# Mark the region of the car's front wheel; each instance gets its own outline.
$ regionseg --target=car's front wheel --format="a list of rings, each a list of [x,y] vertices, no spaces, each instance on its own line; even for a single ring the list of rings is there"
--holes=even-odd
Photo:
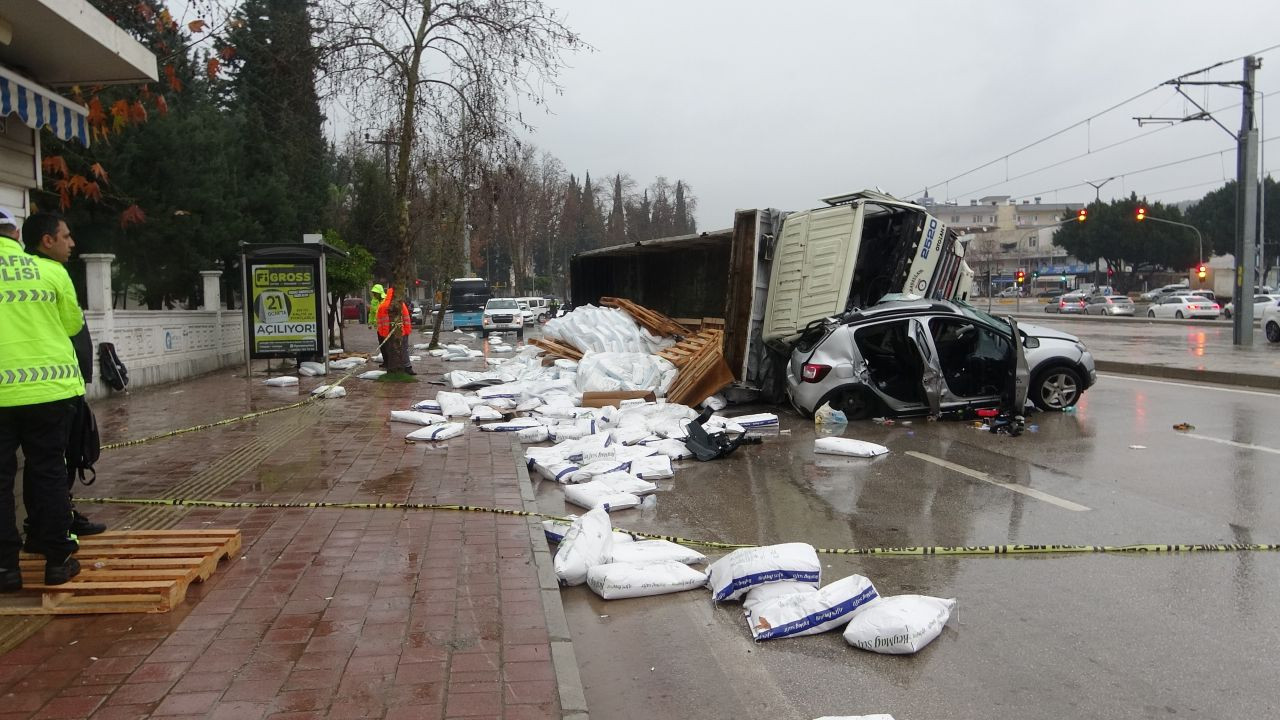
[[[1266,323],[1265,334],[1268,341],[1274,343],[1280,343],[1280,323],[1273,321]]]
[[[1083,389],[1081,376],[1075,369],[1065,366],[1056,366],[1040,372],[1033,379],[1030,390],[1030,396],[1034,404],[1042,410],[1060,410],[1075,405],[1079,399]]]
[[[1154,312],[1154,310],[1149,310],[1147,314],[1148,319],[1149,318],[1153,318],[1153,320],[1156,316]]]

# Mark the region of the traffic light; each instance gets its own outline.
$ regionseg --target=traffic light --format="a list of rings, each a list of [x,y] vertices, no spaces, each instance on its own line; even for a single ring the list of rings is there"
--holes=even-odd
[[[1199,264],[1197,268],[1197,275],[1198,279],[1202,280],[1206,279],[1207,275],[1207,266],[1203,264]]]
[[[1033,280],[1038,278],[1039,276],[1039,271],[1037,270],[1033,270],[1032,273]]]
[[[1109,279],[1113,276],[1114,272],[1114,271],[1110,266],[1107,270],[1107,276]]]
[[[1138,206],[1135,213],[1136,221],[1141,222],[1145,220],[1147,213],[1147,209],[1143,206]]]
[[[1020,285],[1024,284],[1025,280],[1025,271],[1021,269],[1016,271],[1016,284]]]
[[[1078,222],[1084,223],[1088,218],[1088,212],[1086,208],[1080,208],[1077,212],[1076,218]]]

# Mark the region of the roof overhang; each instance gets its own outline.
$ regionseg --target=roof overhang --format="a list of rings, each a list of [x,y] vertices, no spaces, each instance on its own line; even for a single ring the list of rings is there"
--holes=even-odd
[[[46,86],[146,83],[158,80],[157,63],[155,55],[84,0],[5,0],[0,5],[0,63]]]

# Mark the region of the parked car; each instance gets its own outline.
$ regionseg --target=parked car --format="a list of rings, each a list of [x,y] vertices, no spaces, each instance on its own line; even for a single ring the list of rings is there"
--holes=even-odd
[[[483,311],[482,322],[482,337],[487,338],[492,332],[514,331],[519,339],[524,339],[524,318],[517,300],[513,298],[491,298],[486,303]]]
[[[997,295],[998,298],[1008,298],[1024,296],[1025,294],[1019,288],[1013,287],[1002,289]]]
[[[1261,318],[1266,307],[1280,301],[1280,295],[1272,294],[1255,294],[1253,297],[1253,316],[1256,320]],[[1222,307],[1222,313],[1225,318],[1229,319],[1232,317],[1233,307],[1230,303]]]
[[[1280,343],[1280,300],[1265,306],[1261,315],[1261,320],[1264,334],[1268,341],[1274,343]]]
[[[1134,304],[1127,296],[1119,295],[1095,295],[1087,299],[1085,314],[1090,315],[1132,316],[1136,313]]]
[[[536,316],[534,312],[530,307],[528,303],[521,299],[517,299],[517,303],[520,309],[525,325],[531,325],[535,322]]]
[[[1056,290],[1046,290],[1037,293],[1035,297],[1047,299],[1055,299],[1064,294],[1063,290],[1058,289]]]
[[[367,316],[365,301],[361,298],[355,298],[349,297],[343,299],[341,307],[341,320],[348,320],[364,321]]]
[[[532,314],[531,320],[535,320],[540,323],[545,322],[548,318],[549,307],[550,299],[543,297],[530,296],[517,298],[518,301],[526,303]]]
[[[1217,303],[1217,298],[1216,294],[1213,290],[1205,289],[1199,289],[1195,290],[1191,290],[1188,294],[1200,297]]]
[[[1048,303],[1045,307],[1046,312],[1055,312],[1063,314],[1084,314],[1087,303],[1087,296],[1082,293],[1069,293],[1059,296],[1058,300]]]
[[[1198,296],[1187,294],[1174,294],[1165,296],[1154,302],[1148,310],[1147,317],[1152,318],[1201,318],[1216,319],[1221,309],[1217,303]]]
[[[1144,301],[1153,302],[1167,295],[1174,293],[1188,293],[1189,287],[1185,284],[1180,283],[1176,284],[1166,285],[1161,287],[1141,294],[1139,299]]]
[[[424,317],[424,309],[422,304],[417,301],[410,302],[411,308],[411,320],[415,326],[419,326],[422,324]]]
[[[962,302],[897,300],[810,323],[795,344],[785,373],[789,398],[798,411],[810,415],[827,402],[853,420],[882,415],[896,416],[925,415],[966,408],[1007,406],[1022,409],[1028,397],[1041,409],[1056,410],[1072,406],[1097,379],[1093,356],[1073,335],[1030,324],[1019,324],[1012,317],[996,318]]]

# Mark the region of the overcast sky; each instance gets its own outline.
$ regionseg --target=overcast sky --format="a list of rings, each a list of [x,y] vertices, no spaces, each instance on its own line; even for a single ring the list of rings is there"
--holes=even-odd
[[[553,115],[535,115],[532,142],[558,157],[572,173],[600,178],[623,170],[645,185],[658,175],[689,182],[697,198],[700,229],[729,227],[735,208],[772,207],[793,210],[819,206],[824,196],[873,187],[904,197],[924,189],[941,201],[1004,195],[1050,202],[1079,202],[1094,198],[1092,187],[1066,187],[1120,175],[1101,189],[1102,199],[1135,193],[1167,202],[1199,197],[1235,172],[1234,139],[1211,121],[1139,128],[1133,116],[1182,116],[1196,109],[1169,88],[1161,88],[1033,149],[1004,158],[1012,152],[1184,73],[1280,44],[1280,3],[1269,0],[1035,2],[1028,0],[855,2],[851,1],[669,0],[549,0],[596,51],[573,55],[561,79],[563,95],[549,99]],[[1239,89],[1186,88],[1233,132],[1240,127]],[[1280,49],[1264,54],[1257,90],[1280,91]],[[1239,80],[1243,69],[1238,61],[1197,79]],[[1228,148],[1232,151],[1148,173],[1142,169]],[[1263,146],[1266,169],[1280,168],[1280,141]],[[1274,116],[1267,136],[1280,134],[1280,104],[1266,98]],[[997,158],[990,168],[944,183],[948,179]],[[1102,147],[1154,130],[1152,135],[1107,150]],[[1032,172],[1083,153],[1087,156],[1041,172]]]

